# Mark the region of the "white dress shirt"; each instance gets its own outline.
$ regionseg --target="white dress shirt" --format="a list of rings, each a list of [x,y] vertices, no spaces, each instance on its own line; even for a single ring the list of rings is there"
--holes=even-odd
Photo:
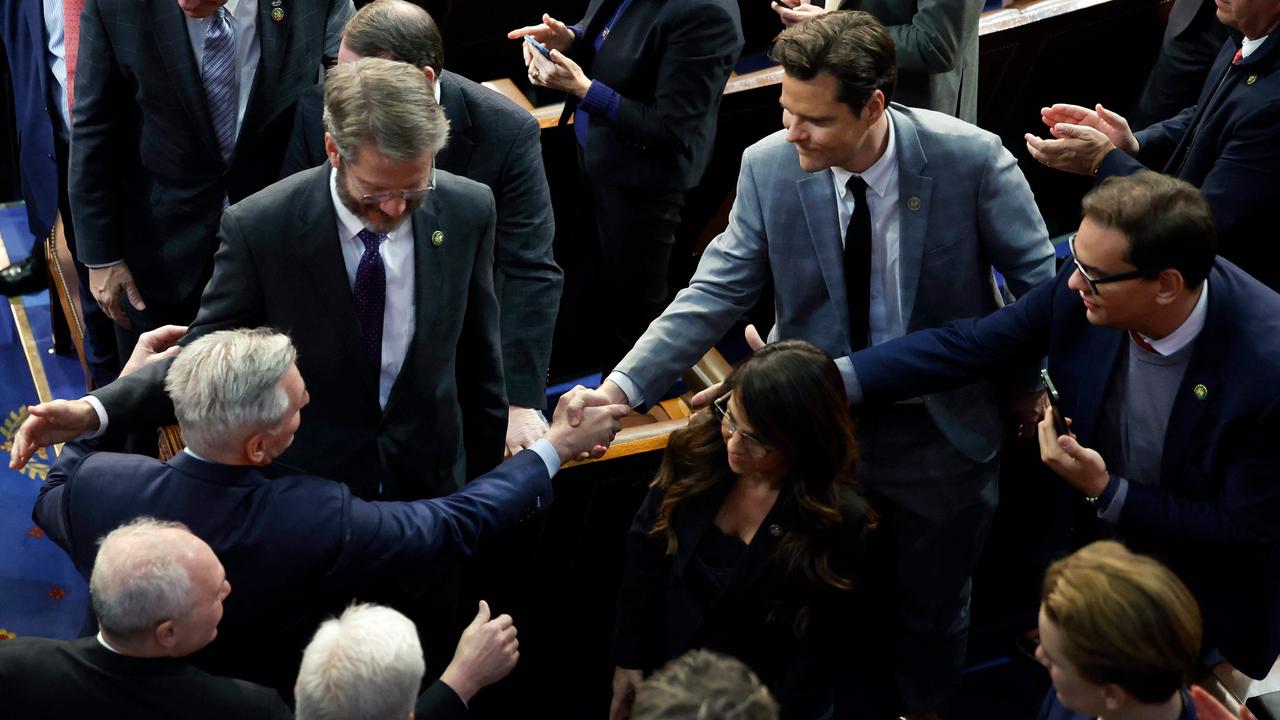
[[[861,176],[868,186],[866,197],[870,216],[872,252],[869,312],[870,345],[876,345],[903,335],[905,330],[901,307],[900,233],[901,223],[898,168],[896,160],[895,133],[892,118],[887,112],[888,130],[886,151]],[[849,221],[854,211],[855,197],[847,188],[847,182],[855,173],[833,166],[830,170],[836,195],[839,227],[843,244]]]
[[[235,60],[238,76],[237,123],[236,128],[237,136],[245,114],[260,58],[261,45],[257,27],[258,0],[228,0],[223,7],[230,16],[235,35]],[[205,36],[213,16],[198,19],[187,16],[186,20],[189,37],[199,73],[203,68]]]
[[[379,401],[384,410],[392,387],[405,359],[415,328],[415,293],[414,241],[411,212],[378,248],[385,268],[386,284],[379,389]],[[330,169],[330,188],[337,219],[337,231],[348,279],[353,291],[359,262],[365,251],[364,243],[357,236],[365,227],[364,222],[342,204],[337,191],[337,171]]]

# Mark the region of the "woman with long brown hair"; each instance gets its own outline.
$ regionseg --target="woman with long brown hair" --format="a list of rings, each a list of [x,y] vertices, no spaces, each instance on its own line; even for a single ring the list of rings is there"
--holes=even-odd
[[[672,434],[660,470],[630,529],[616,632],[614,694],[610,720],[627,717],[630,700],[643,675],[691,648],[704,647],[742,659],[769,686],[788,718],[822,717],[829,713],[838,679],[857,653],[850,649],[853,624],[867,615],[856,607],[861,597],[863,538],[874,517],[853,482],[857,455],[843,382],[834,362],[821,350],[804,341],[788,340],[767,345],[749,358],[725,381],[711,409],[695,414],[688,427]]]

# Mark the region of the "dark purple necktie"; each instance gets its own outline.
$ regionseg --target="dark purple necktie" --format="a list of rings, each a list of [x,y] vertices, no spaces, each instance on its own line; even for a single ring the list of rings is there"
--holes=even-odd
[[[388,237],[365,229],[359,232],[357,236],[364,244],[365,250],[360,259],[356,274],[354,289],[355,302],[366,354],[380,368],[385,300],[386,277],[384,264],[379,251],[379,244]]]

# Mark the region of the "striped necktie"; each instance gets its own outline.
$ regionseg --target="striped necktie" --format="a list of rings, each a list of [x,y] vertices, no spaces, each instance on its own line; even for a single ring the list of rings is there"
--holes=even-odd
[[[234,29],[225,7],[219,7],[214,15],[210,17],[204,41],[202,75],[210,116],[224,163],[229,164],[235,143],[237,119],[238,85],[235,58],[235,38]]]

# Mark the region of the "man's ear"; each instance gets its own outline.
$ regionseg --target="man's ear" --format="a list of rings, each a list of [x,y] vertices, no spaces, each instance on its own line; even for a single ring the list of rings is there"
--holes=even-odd
[[[432,67],[428,66],[424,66],[422,70],[424,74],[433,87],[434,89],[434,86],[438,80],[436,73]]]
[[[176,628],[172,620],[165,620],[157,625],[153,632],[153,638],[159,646],[167,650],[172,650],[177,643]]]
[[[876,89],[864,104],[860,114],[863,120],[869,124],[876,123],[886,110],[886,100],[884,94],[881,90]]]
[[[326,154],[331,164],[335,168],[340,168],[341,157],[337,146],[330,133],[326,131],[324,135],[324,141]]]
[[[245,456],[251,464],[259,466],[265,466],[271,463],[271,458],[269,457],[265,433],[261,432],[256,432],[249,436],[244,442],[243,448]]]
[[[1102,686],[1103,699],[1104,705],[1110,713],[1118,710],[1126,705],[1130,699],[1129,693],[1119,685],[1112,683],[1107,683]]]
[[[1179,298],[1186,286],[1185,281],[1179,270],[1168,268],[1161,271],[1156,280],[1159,285],[1156,297],[1157,304],[1167,305],[1173,303]]]

